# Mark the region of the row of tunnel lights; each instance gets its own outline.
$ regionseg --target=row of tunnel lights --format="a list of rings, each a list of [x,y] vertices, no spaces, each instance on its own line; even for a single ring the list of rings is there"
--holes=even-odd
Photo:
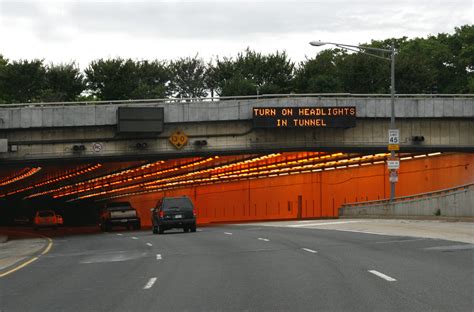
[[[166,183],[164,184],[151,187],[144,187],[148,190],[127,193],[100,199],[106,200],[149,193],[158,192],[183,187],[190,184],[196,184],[203,185],[234,181],[236,180],[249,179],[264,178],[289,175],[290,174],[298,174],[333,170],[381,164],[386,162],[383,160],[378,160],[390,155],[389,153],[380,153],[382,154],[369,155],[358,157],[308,165],[282,168],[280,169],[264,170],[248,173],[249,170],[253,171],[263,167],[239,170],[244,173],[237,172],[230,175],[219,175],[206,178]],[[415,158],[423,158],[423,157],[440,155],[442,153],[432,153],[413,156],[404,157],[399,160],[407,160]],[[310,159],[322,159],[345,155],[341,153],[312,158]],[[94,196],[85,196],[74,199],[77,200],[100,195],[106,195],[115,192],[100,192],[100,194],[90,194]],[[296,164],[308,161],[308,159],[302,159],[302,160],[287,162],[285,164]],[[272,168],[276,165],[270,165],[266,168]],[[359,164],[353,162],[360,162],[365,161]]]
[[[165,161],[159,161],[154,163],[143,165],[134,169],[129,169],[97,178],[92,179],[72,185],[69,185],[54,189],[30,195],[24,198],[31,198],[62,191],[64,192],[52,197],[57,198],[73,194],[85,192],[96,189],[117,185],[151,177],[185,169],[192,167],[198,166],[211,161],[220,157],[216,156],[207,159],[196,161],[180,166],[148,173],[133,177],[120,180],[92,186],[85,186],[92,183],[101,181],[126,174],[139,172],[154,166],[165,163]],[[76,188],[82,186],[84,187],[78,189]]]
[[[13,191],[0,195],[0,197],[3,197],[12,195],[29,190],[31,189],[40,187],[46,185],[58,182],[78,176],[95,170],[103,166],[100,164],[96,164],[83,169],[82,169],[62,175],[57,177],[40,182],[30,186]]]
[[[41,170],[43,168],[39,167],[34,167],[36,168],[25,168],[13,175],[4,179],[0,182],[0,186],[4,186],[13,183],[31,176],[35,174]]]
[[[276,157],[282,155],[278,153],[276,154],[271,154],[257,157],[233,163],[211,168],[204,169],[176,176],[148,182],[126,186],[125,187],[117,188],[107,191],[103,191],[81,196],[74,200],[84,199],[97,196],[124,191],[131,189],[140,187],[149,188],[156,184],[159,184],[166,181],[168,184],[172,181],[188,178],[193,176],[200,175],[214,171],[227,168],[240,166],[245,164],[249,164]],[[78,192],[71,192],[59,195],[54,198],[71,195]],[[84,191],[89,191],[98,187],[95,187]]]
[[[219,174],[208,178],[196,179],[194,180],[188,179],[194,176],[217,172],[223,169],[227,169],[241,166],[280,156],[282,154],[272,154],[249,159],[247,160],[221,166],[200,170],[169,178],[143,183],[136,185],[131,185],[107,191],[103,191],[78,197],[74,200],[84,199],[97,196],[110,194],[137,188],[153,189],[179,185],[184,185],[196,182],[208,182],[228,178],[227,176],[219,177]],[[314,157],[292,161],[289,161],[265,166],[261,166],[247,169],[240,169],[232,172],[238,172],[244,170],[260,170],[263,168],[271,167],[272,168],[304,163],[316,160],[327,159],[345,155],[342,153],[336,153],[338,154],[327,155],[319,157]],[[272,172],[277,172],[280,170],[286,171],[290,169],[276,169]],[[235,178],[247,176],[249,174],[243,174],[240,176],[230,177]],[[377,157],[384,157],[389,154],[378,154]],[[374,156],[363,156],[365,160]],[[317,164],[317,166],[323,165],[328,163],[324,163],[322,164]],[[177,180],[184,180],[182,181],[175,181]]]

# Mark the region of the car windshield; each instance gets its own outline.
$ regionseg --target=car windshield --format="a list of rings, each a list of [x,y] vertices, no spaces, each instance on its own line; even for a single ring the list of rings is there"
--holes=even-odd
[[[164,211],[179,208],[192,209],[193,207],[191,201],[187,198],[171,198],[163,201],[163,208],[162,208]]]
[[[50,211],[42,211],[38,213],[39,217],[52,217],[54,216],[54,212]]]

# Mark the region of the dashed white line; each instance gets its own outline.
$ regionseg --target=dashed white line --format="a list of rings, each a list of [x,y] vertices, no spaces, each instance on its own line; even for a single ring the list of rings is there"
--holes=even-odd
[[[158,279],[155,277],[152,278],[151,277],[147,284],[142,288],[144,289],[150,289],[156,281]]]
[[[370,270],[367,272],[369,272],[377,276],[390,282],[396,281],[397,280],[389,276],[375,270]]]
[[[139,238],[136,237],[132,237],[132,239],[137,240]]]
[[[258,240],[267,241],[265,242],[271,241],[269,239],[265,238],[258,238]]]
[[[123,234],[119,233],[115,234],[118,236],[123,236]]]
[[[146,245],[152,247],[150,246],[154,246],[150,243],[146,243]]]
[[[156,256],[156,260],[161,260],[162,258],[161,254],[157,254]]]
[[[198,229],[197,228],[197,232],[202,232],[202,230]]]
[[[317,251],[311,249],[305,248],[301,248],[304,250],[311,253],[317,253]]]
[[[229,232],[224,232],[224,234],[229,235],[233,235],[233,233]]]

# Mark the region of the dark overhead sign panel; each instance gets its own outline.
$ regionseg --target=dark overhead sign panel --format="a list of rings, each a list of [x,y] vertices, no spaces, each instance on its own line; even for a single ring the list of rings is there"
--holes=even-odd
[[[356,107],[351,107],[346,107],[263,107],[253,108],[253,119],[254,127],[261,128],[322,128],[326,127],[331,128],[344,128],[355,127],[356,123]]]
[[[164,108],[160,107],[119,107],[117,113],[117,131],[120,133],[158,133],[163,131],[164,121]]]

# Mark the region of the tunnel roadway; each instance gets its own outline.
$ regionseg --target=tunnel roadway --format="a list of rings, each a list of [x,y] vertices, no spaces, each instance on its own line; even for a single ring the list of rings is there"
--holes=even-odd
[[[83,235],[54,237],[51,250],[29,265],[0,279],[0,312],[19,311],[434,311],[471,311],[474,306],[472,294],[474,290],[474,250],[470,244],[435,239],[389,236],[289,227],[265,227],[254,224],[240,225],[226,225],[199,228],[197,233],[183,233],[179,231],[169,231],[162,235],[154,235],[149,231],[116,231]]]

